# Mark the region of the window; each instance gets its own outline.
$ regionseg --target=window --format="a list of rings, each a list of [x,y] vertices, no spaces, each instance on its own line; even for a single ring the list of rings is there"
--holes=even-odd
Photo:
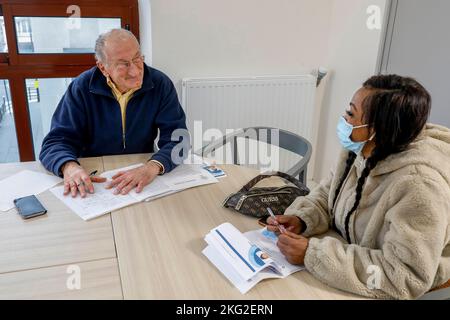
[[[5,53],[8,51],[6,37],[4,22],[4,20],[3,15],[2,17],[0,13],[0,53]]]
[[[9,86],[9,81],[5,79],[0,79],[0,149],[0,163],[7,162],[19,162],[19,156],[13,112],[12,103],[10,98],[11,96]]]
[[[4,106],[3,122],[0,126],[0,137],[1,145],[7,145],[3,142],[8,140],[8,147],[0,147],[0,161],[32,161],[38,157],[43,139],[50,129],[51,117],[59,101],[72,79],[95,65],[94,48],[98,35],[111,29],[120,27],[130,30],[139,40],[138,0],[78,0],[74,6],[72,1],[38,0],[0,0],[0,106]],[[8,154],[2,157],[6,149]],[[6,103],[1,99],[5,96]]]
[[[42,78],[38,79],[26,79],[26,84],[28,108],[30,115],[31,125],[35,155],[39,155],[43,139],[50,129],[51,118],[60,100],[64,94],[72,79],[73,78]]]
[[[15,17],[16,34],[16,38],[19,54],[42,53],[93,53],[96,38],[101,34],[111,29],[121,27],[121,18],[81,18],[74,24],[66,18],[56,17]]]

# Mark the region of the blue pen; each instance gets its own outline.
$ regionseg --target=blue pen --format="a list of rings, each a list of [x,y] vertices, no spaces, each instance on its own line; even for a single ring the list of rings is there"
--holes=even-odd
[[[273,219],[274,219],[277,226],[280,232],[281,233],[285,233],[286,231],[286,230],[283,225],[278,223],[278,221],[277,221],[275,216],[271,209],[272,208],[267,207],[267,210]]]

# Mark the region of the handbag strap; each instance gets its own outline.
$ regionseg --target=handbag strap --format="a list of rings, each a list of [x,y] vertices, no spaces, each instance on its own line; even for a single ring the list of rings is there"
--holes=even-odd
[[[259,182],[267,178],[273,177],[276,176],[280,177],[292,183],[301,189],[304,189],[305,186],[297,179],[285,173],[281,172],[272,172],[274,173],[269,173],[261,174],[257,176],[251,180],[238,191],[241,192],[248,191],[253,187]]]

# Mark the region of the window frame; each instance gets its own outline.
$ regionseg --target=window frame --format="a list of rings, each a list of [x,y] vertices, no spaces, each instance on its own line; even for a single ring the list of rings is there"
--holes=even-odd
[[[29,114],[25,80],[29,78],[58,78],[75,77],[84,71],[96,65],[94,53],[18,53],[14,17],[20,16],[33,17],[68,17],[72,14],[67,13],[67,8],[71,5],[78,5],[81,10],[81,18],[121,18],[121,27],[130,30],[139,40],[139,23],[138,0],[102,0],[98,1],[86,0],[0,0],[0,10],[3,14],[8,48],[8,53],[0,53],[0,78],[9,80],[19,152],[20,161],[31,161],[35,160],[31,123]]]
[[[0,66],[4,64],[7,64],[8,62],[8,53],[0,52]],[[0,16],[4,17],[3,16],[3,11],[1,3],[0,5]],[[5,31],[6,33],[6,30]],[[9,51],[9,48],[8,49]]]

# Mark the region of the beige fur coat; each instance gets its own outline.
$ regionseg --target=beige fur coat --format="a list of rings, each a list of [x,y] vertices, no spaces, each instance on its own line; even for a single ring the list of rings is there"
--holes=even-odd
[[[305,266],[316,278],[333,287],[368,297],[377,298],[414,299],[450,279],[450,130],[444,127],[428,124],[415,141],[403,152],[393,155],[378,163],[367,178],[358,209],[351,217],[349,227],[351,243],[328,236],[320,239],[313,236],[322,234],[331,228],[331,207],[337,185],[342,177],[348,152],[342,150],[335,173],[333,173],[307,196],[299,198],[286,210],[285,214],[296,215],[304,221],[307,227],[303,235],[307,237],[311,237],[305,258]],[[364,160],[358,155],[337,199],[335,209],[337,228],[345,235],[344,223],[346,215],[354,204],[357,179],[364,167]]]

